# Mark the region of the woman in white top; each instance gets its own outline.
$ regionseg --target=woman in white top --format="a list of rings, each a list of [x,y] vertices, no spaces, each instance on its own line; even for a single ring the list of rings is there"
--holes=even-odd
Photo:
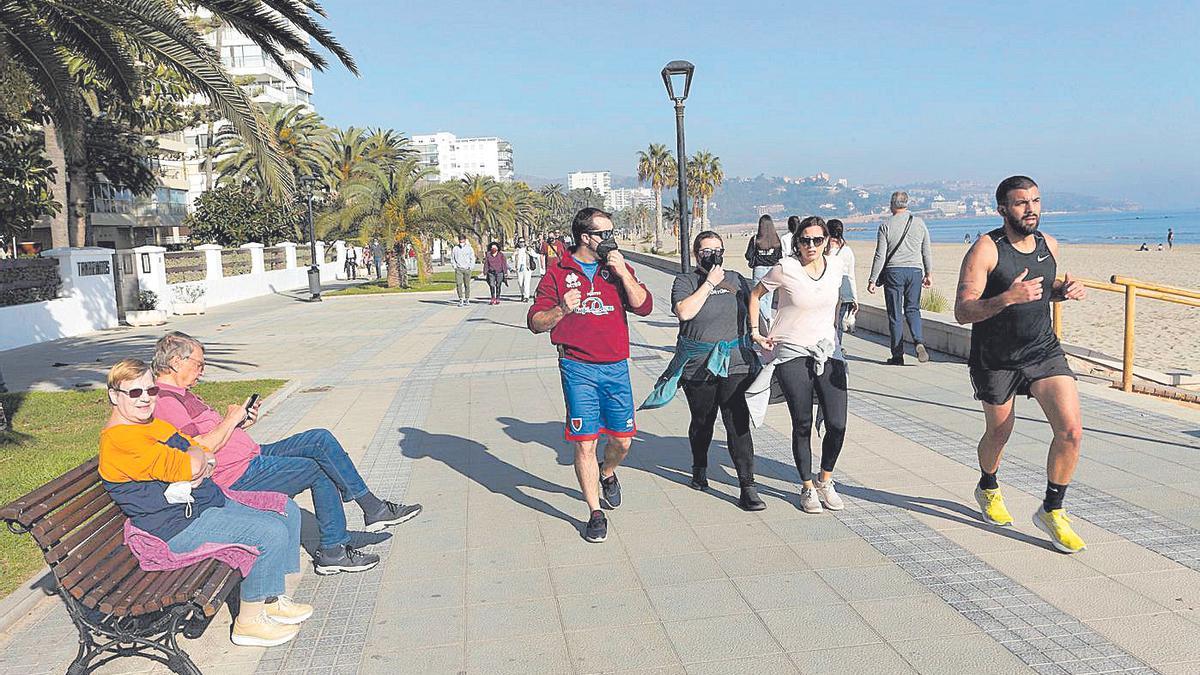
[[[823,218],[812,216],[801,221],[793,238],[791,252],[763,278],[752,292],[748,309],[753,340],[763,349],[764,371],[769,382],[771,369],[787,403],[791,417],[793,454],[802,482],[800,508],[809,513],[820,513],[823,507],[838,511],[845,506],[833,487],[832,472],[845,439],[847,414],[846,368],[835,323],[839,309],[843,272],[842,266],[826,255],[829,231]],[[826,418],[819,474],[813,475],[811,441],[814,395],[823,407]],[[778,307],[768,335],[757,333],[758,298],[771,291],[777,291]],[[757,379],[749,395],[756,395],[763,383]]]
[[[512,267],[517,271],[517,280],[522,302],[529,302],[532,296],[531,289],[532,270],[531,259],[535,255],[527,247],[523,238],[518,238],[516,242],[516,249],[512,256]]]
[[[836,323],[840,343],[840,338],[843,328],[848,332],[853,333],[858,310],[857,291],[855,277],[855,259],[853,251],[846,243],[844,237],[844,225],[840,219],[830,219],[827,224],[829,235],[829,246],[827,256],[832,261],[840,262],[844,267],[840,295],[840,307]]]

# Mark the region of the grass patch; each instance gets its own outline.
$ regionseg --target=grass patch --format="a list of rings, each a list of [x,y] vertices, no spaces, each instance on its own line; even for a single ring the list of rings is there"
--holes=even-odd
[[[97,454],[99,434],[111,411],[104,389],[87,390],[56,392],[23,392],[0,394],[0,399],[9,415],[12,431],[0,432],[0,505],[6,504],[53,479]],[[30,535],[15,535],[0,526],[0,597],[8,595],[45,563],[40,551]],[[240,381],[199,383],[193,390],[215,409],[222,410],[227,404],[242,403],[252,393],[258,393],[264,397],[282,387],[284,380],[265,379]]]
[[[376,280],[324,293],[327,296],[340,296],[374,294],[407,293],[437,291],[452,291],[455,287],[454,271],[443,271],[434,273],[424,284],[417,283],[414,278],[410,284],[410,288],[389,288],[385,279]]]
[[[924,311],[939,313],[948,312],[951,308],[949,300],[941,293],[933,289],[925,289],[922,293],[920,304],[920,308]]]

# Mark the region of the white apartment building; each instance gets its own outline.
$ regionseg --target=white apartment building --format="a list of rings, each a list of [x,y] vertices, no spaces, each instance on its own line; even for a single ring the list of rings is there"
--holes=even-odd
[[[593,192],[603,196],[607,196],[611,190],[611,174],[607,171],[599,171],[591,172],[581,171],[568,174],[568,190],[590,188]]]
[[[640,205],[644,205],[651,209],[656,208],[653,189],[642,187],[635,188],[619,188],[611,190],[605,197],[605,209],[611,211],[618,211]]]
[[[459,138],[449,132],[438,132],[431,134],[413,135],[412,146],[417,153],[422,167],[437,169],[440,182],[461,179],[468,175],[484,175],[500,181],[512,181],[514,173],[512,143],[497,137]]]

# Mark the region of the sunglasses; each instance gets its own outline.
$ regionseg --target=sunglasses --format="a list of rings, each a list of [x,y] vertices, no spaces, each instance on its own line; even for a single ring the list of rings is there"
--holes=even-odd
[[[160,391],[160,386],[152,386],[145,389],[139,388],[135,388],[127,390],[123,390],[119,388],[113,387],[113,390],[123,393],[133,399],[139,399],[144,393],[152,397],[157,396]]]
[[[587,234],[601,239],[602,240],[606,240],[612,237],[614,230],[612,229],[605,230],[598,230],[588,231]]]
[[[723,254],[724,250],[723,248],[703,248],[699,249],[699,253],[700,257],[706,257],[718,254]]]
[[[801,246],[809,246],[818,247],[825,243],[826,237],[822,236],[817,237],[801,237],[797,239]]]

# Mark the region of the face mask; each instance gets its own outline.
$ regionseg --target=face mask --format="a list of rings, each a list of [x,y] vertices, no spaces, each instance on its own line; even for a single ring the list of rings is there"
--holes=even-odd
[[[700,263],[700,267],[705,271],[710,271],[712,268],[723,265],[723,254],[719,253],[701,258]]]
[[[610,238],[603,241],[596,247],[596,255],[601,261],[605,261],[610,253],[618,249],[618,245],[615,240]]]

